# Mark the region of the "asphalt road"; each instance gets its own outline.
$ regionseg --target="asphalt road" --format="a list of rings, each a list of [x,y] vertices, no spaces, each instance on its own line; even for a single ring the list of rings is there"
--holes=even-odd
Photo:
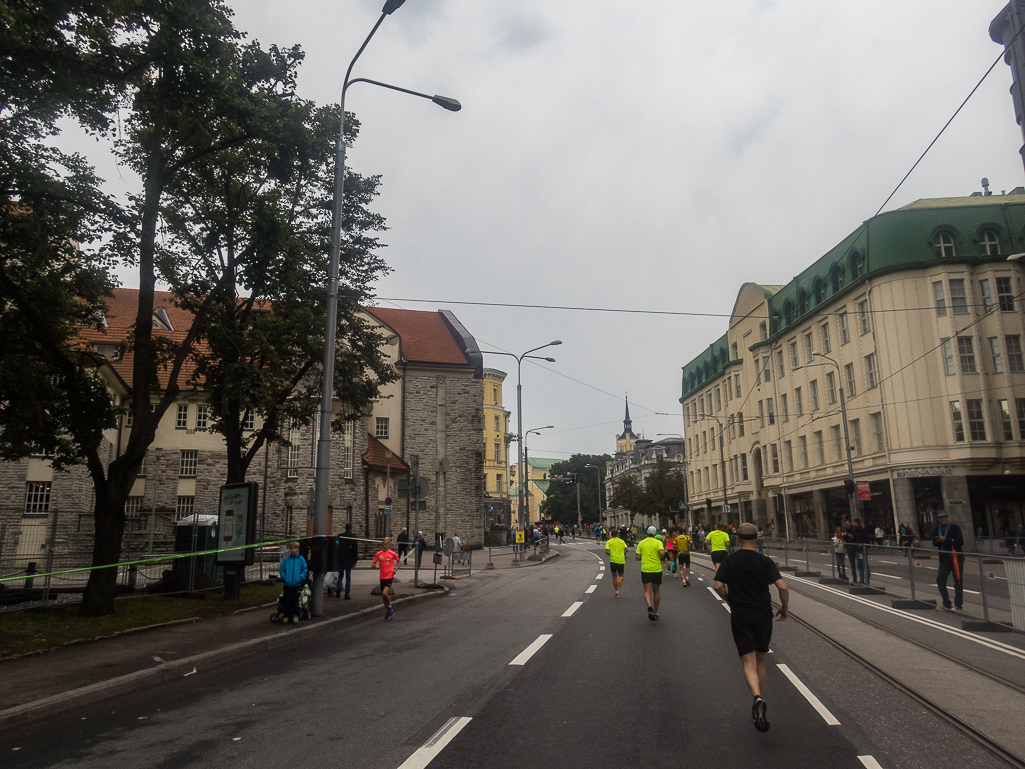
[[[2,766],[177,767],[203,765],[273,767],[295,764],[389,769],[423,767],[619,767],[681,765],[692,767],[918,767],[967,766],[983,769],[1004,765],[956,730],[797,623],[777,623],[768,668],[769,733],[758,733],[750,723],[750,701],[731,640],[727,610],[709,590],[711,572],[699,566],[691,589],[667,578],[659,623],[646,620],[637,564],[629,562],[623,597],[617,600],[593,544],[562,545],[562,556],[539,567],[480,573],[458,582],[451,596],[398,611],[394,620],[353,625],[296,650],[250,658],[231,669],[199,670],[177,682],[82,708],[0,734]],[[818,711],[794,683],[799,682],[821,701]]]

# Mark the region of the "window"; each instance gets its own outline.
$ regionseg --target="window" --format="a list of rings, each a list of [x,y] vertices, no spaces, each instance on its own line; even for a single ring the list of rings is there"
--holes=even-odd
[[[791,441],[784,441],[784,467],[787,472],[793,472],[794,469],[792,443]]]
[[[189,409],[188,404],[177,404],[176,412],[175,429],[187,429],[188,425],[188,411]]]
[[[494,429],[497,433],[501,431],[500,424],[500,418],[497,414],[494,417]]]
[[[1007,348],[1008,368],[1010,372],[1020,372],[1025,371],[1025,364],[1023,364],[1023,356],[1020,335],[1009,335],[1005,337],[1005,343]]]
[[[798,416],[803,416],[803,404],[802,391],[801,387],[796,387],[794,393],[795,414]]]
[[[965,284],[963,279],[951,279],[949,282],[949,287],[951,299],[951,305],[953,314],[968,314],[967,298],[965,290]]]
[[[879,385],[879,377],[876,353],[872,353],[865,357],[865,363],[866,377],[868,389],[873,389]]]
[[[987,229],[981,233],[979,243],[982,254],[993,256],[999,255],[1000,250],[999,238],[995,230]]]
[[[965,337],[957,337],[960,361],[962,374],[977,373],[974,356],[973,341],[972,337],[969,336]]]
[[[823,431],[814,431],[813,436],[816,450],[817,462],[819,465],[824,464],[826,460],[825,455],[824,440]]]
[[[983,308],[984,312],[988,314],[995,309],[990,284],[988,279],[979,280],[980,295],[981,293]]]
[[[849,398],[853,398],[856,394],[856,382],[854,368],[853,364],[846,364],[844,367],[844,371],[846,380],[847,388],[846,392]]]
[[[984,414],[981,399],[968,399],[966,402],[970,436],[972,441],[987,441]]]
[[[839,425],[830,426],[831,438],[833,445],[835,457],[835,461],[840,461],[843,457],[843,453],[841,435],[841,429]]]
[[[780,472],[778,448],[776,443],[772,443],[770,446],[770,450],[772,465],[772,470],[773,474],[777,474]]]
[[[745,433],[745,425],[743,412],[738,412],[738,428],[740,437],[744,437]]]
[[[287,478],[298,478],[298,471],[300,455],[300,431],[298,428],[297,423],[293,422],[290,428],[288,436],[287,459]]]
[[[761,379],[761,370],[762,372],[761,362],[759,358],[755,358],[754,363],[755,379],[756,385],[760,383]]]
[[[182,450],[180,454],[180,462],[179,477],[196,477],[198,464],[198,450]]]
[[[794,369],[798,368],[800,364],[798,356],[798,346],[796,341],[791,341],[789,344],[790,357],[791,363],[791,368]]]
[[[1002,429],[1003,439],[1008,441],[1013,440],[1013,431],[1011,417],[1007,400],[998,400],[998,407]]]
[[[721,401],[721,392],[718,386],[715,390],[715,408],[717,412],[721,410],[722,406]]]
[[[138,470],[137,475],[141,477],[145,477],[147,472],[147,468],[148,452],[144,454]]]
[[[353,421],[347,420],[343,422],[341,438],[342,448],[342,477],[347,480],[353,479],[354,431],[355,426]]]
[[[944,371],[945,375],[952,375],[956,373],[952,349],[952,344],[950,338],[941,340],[941,349],[943,360]]]
[[[736,361],[739,357],[738,351],[738,347],[737,343],[731,343],[731,359]]]
[[[987,340],[990,348],[991,366],[992,373],[996,374],[1003,373],[1003,368],[1002,353],[998,337],[991,337]]]
[[[1011,279],[1008,277],[1001,277],[996,279],[998,300],[999,306],[1001,312],[1015,312],[1015,302],[1011,284]]]
[[[946,316],[946,303],[944,289],[942,281],[935,281],[932,284],[936,314],[938,317],[942,317]]]
[[[871,330],[871,324],[870,313],[867,299],[858,303],[857,305],[859,316],[860,331],[861,335],[868,334]]]
[[[809,331],[804,337],[805,343],[805,363],[810,364],[813,360],[813,353],[814,351],[812,335]]]
[[[702,453],[707,453],[707,431],[702,431],[701,438],[701,449]]]
[[[493,403],[497,405],[498,403],[498,391],[497,387],[493,387]]]
[[[768,337],[766,324],[764,321],[759,324],[759,331],[760,341],[766,341]]]
[[[949,258],[955,256],[954,242],[952,234],[947,230],[939,230],[934,237],[934,247],[937,258]]]
[[[196,425],[196,429],[207,429],[209,420],[209,406],[206,404],[199,404],[197,408]]]
[[[812,380],[809,384],[810,391],[811,411],[818,411],[820,406],[819,399],[818,383],[817,380]]]
[[[821,325],[820,330],[820,335],[821,347],[820,351],[824,354],[829,354],[831,350],[829,327],[828,323],[826,323]]]
[[[856,280],[864,274],[864,264],[862,255],[857,251],[853,251],[850,256],[849,260],[852,274],[852,280]]]
[[[1018,425],[1019,436],[1025,436],[1025,399],[1020,398],[1015,400]]]
[[[781,420],[786,423],[789,419],[788,406],[788,395],[784,393],[780,395]]]
[[[965,437],[964,428],[960,405],[959,401],[951,401],[950,405],[954,442],[965,442]]]
[[[736,373],[735,378],[735,396],[739,398],[741,395],[741,386],[740,375]]]
[[[765,426],[764,415],[764,410],[763,401],[758,401],[759,424],[760,428]]]
[[[175,519],[180,520],[187,518],[193,515],[194,511],[195,496],[177,496]]]
[[[837,403],[837,392],[834,372],[831,371],[826,373],[826,391],[827,403],[831,405]]]
[[[747,454],[740,454],[741,471],[742,481],[749,481],[748,465],[747,460]]]
[[[126,428],[130,428],[133,426],[134,422],[133,406],[129,402],[128,406],[128,410],[126,414],[125,425]]]
[[[883,428],[883,424],[881,412],[870,413],[870,425],[873,435],[875,451],[880,452],[885,450],[885,438]]]
[[[773,399],[769,397],[766,401],[766,405],[769,425],[775,425],[775,415]]]
[[[848,316],[848,312],[843,312],[838,315],[838,322],[841,345],[849,343],[850,339]]]
[[[767,356],[763,362],[763,381],[768,382],[772,380],[772,372],[771,357]]]
[[[385,439],[389,438],[389,417],[376,417],[375,422],[375,437]],[[495,420],[495,429],[498,430],[498,418],[496,415]]]
[[[807,441],[806,436],[798,436],[799,457],[802,468],[807,468],[809,464]]]
[[[718,487],[718,466],[714,465],[711,467],[712,475],[711,484],[711,488],[715,488]]]
[[[143,496],[129,496],[125,502],[125,513],[126,519],[135,520],[139,518],[139,515],[142,509],[143,500]]]
[[[501,460],[500,453],[500,443],[496,442],[494,445],[494,450],[493,457],[495,462],[499,462]]]
[[[783,352],[780,348],[776,353],[777,378],[785,376],[784,360],[784,356]]]
[[[852,449],[856,455],[861,456],[863,452],[862,447],[862,438],[859,418],[854,420],[850,420],[848,423]]]
[[[26,485],[26,491],[24,507],[24,514],[29,515],[34,515],[47,514],[49,510],[51,487],[50,482],[28,482]]]

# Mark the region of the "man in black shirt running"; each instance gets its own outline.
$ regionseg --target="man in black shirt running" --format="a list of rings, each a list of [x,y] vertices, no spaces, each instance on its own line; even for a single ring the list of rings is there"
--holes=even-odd
[[[774,584],[778,591],[781,607],[776,613],[777,621],[785,621],[788,616],[789,591],[775,563],[769,558],[757,553],[757,528],[752,524],[743,522],[738,529],[739,548],[720,565],[714,577],[714,589],[729,605],[731,612],[731,629],[743,667],[746,682],[753,697],[752,718],[756,729],[763,732],[768,731],[769,723],[766,718],[766,703],[762,696],[765,690],[765,655],[768,651],[772,633],[773,614],[769,586]]]

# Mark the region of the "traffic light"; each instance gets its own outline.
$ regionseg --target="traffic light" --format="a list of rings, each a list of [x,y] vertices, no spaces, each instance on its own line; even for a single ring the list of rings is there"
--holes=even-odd
[[[855,482],[849,478],[845,478],[843,483],[848,496],[853,496],[857,490],[857,486]]]
[[[711,510],[713,505],[712,501],[710,498],[706,498],[705,502],[708,510]]]

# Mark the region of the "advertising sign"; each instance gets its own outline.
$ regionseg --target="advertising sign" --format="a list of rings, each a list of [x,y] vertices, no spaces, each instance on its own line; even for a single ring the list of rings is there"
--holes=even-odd
[[[218,537],[217,546],[218,550],[243,547],[256,543],[256,526],[258,491],[258,484],[254,482],[231,484],[222,486],[220,492]],[[254,548],[248,547],[244,549],[232,549],[217,553],[217,564],[227,566],[250,565],[254,563]]]
[[[857,481],[858,500],[862,501],[871,501],[870,483],[866,481]]]

